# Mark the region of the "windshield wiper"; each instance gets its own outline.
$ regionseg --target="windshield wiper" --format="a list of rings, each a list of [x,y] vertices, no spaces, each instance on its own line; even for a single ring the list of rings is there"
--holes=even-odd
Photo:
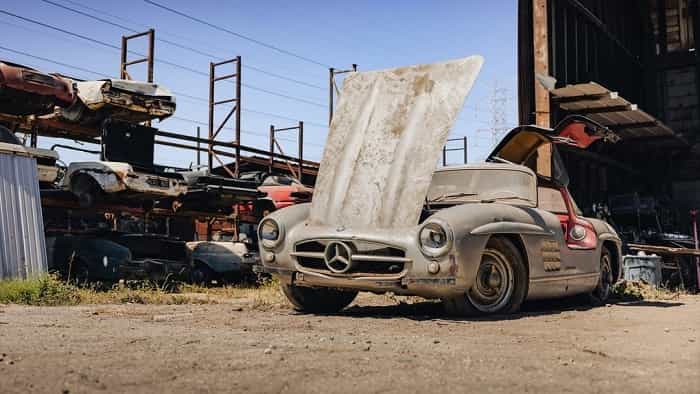
[[[518,200],[527,202],[531,203],[533,202],[529,199],[523,197],[517,196],[503,196],[501,197],[495,197],[487,199],[483,199],[479,202],[486,203],[491,203],[502,200]]]
[[[459,193],[454,193],[441,195],[433,199],[428,201],[430,203],[443,201],[447,199],[457,198],[462,197],[475,196],[479,194],[477,193],[468,193],[463,192]]]

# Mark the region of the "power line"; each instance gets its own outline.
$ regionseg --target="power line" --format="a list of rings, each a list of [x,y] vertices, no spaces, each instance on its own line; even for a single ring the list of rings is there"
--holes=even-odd
[[[136,34],[138,31],[132,28],[91,14],[55,2],[50,0],[40,0],[40,1],[86,17]],[[318,85],[317,85],[292,78],[265,70],[258,67],[243,64],[243,67],[264,74],[301,85],[321,90],[327,89]],[[225,60],[221,57],[180,43],[158,37],[155,37],[157,41],[207,57],[216,60]]]
[[[121,47],[89,37],[52,25],[48,24],[15,14],[1,9],[0,13],[31,23],[75,37],[116,50],[121,51]],[[314,101],[282,93],[278,93],[267,89],[257,87],[253,85],[242,83],[243,86],[249,89],[262,92],[268,94],[322,108],[326,108],[325,105]],[[209,77],[209,74],[201,71],[166,60],[156,59],[157,62],[192,73],[204,76]],[[133,51],[128,52],[140,56],[145,56]],[[228,82],[235,83],[229,80]]]
[[[111,78],[111,76],[97,71],[70,64],[40,56],[35,55],[22,51],[2,46],[0,46],[0,50],[1,50],[39,60],[72,69],[96,75],[105,78]],[[286,116],[253,109],[242,108],[242,111],[246,112],[255,113],[272,117],[298,122],[298,119]],[[176,91],[172,91],[177,97],[182,96],[194,100],[206,103],[208,103],[208,99]],[[327,128],[327,125],[311,121],[305,121],[305,124],[314,125],[323,128]]]
[[[173,119],[191,123],[201,125],[206,125],[207,127],[208,123],[203,121],[179,116],[172,116],[167,119]],[[262,132],[258,132],[247,130],[241,130],[242,133],[259,136],[265,137],[269,137],[269,135]],[[314,146],[323,148],[325,146],[323,145],[309,142],[305,142],[304,145]],[[292,142],[296,142],[296,140],[288,138],[282,137],[274,137],[277,139]]]
[[[64,67],[74,69],[83,72],[85,72],[104,77],[109,78],[111,76],[99,72],[84,68],[57,61],[43,57],[35,55],[30,54],[26,52],[16,50],[2,46],[0,46],[0,49],[9,52],[21,55],[40,60],[47,62],[56,64]]]
[[[267,48],[305,61],[325,68],[331,68],[331,66],[304,56],[298,54],[247,36],[214,24],[193,16],[150,0],[143,0],[147,3],[172,13],[218,30]]]

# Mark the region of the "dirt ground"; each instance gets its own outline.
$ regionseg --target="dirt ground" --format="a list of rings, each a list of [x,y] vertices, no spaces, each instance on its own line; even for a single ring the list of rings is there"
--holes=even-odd
[[[700,393],[700,296],[683,296],[673,301],[624,303],[592,308],[575,301],[526,305],[524,313],[505,318],[458,320],[446,318],[435,303],[400,304],[390,297],[364,295],[346,312],[332,316],[301,315],[279,305],[262,310],[246,300],[216,305],[128,305],[57,307],[32,307],[0,305],[0,393],[46,392],[51,393],[98,392],[315,392],[320,393],[353,392],[645,392]]]

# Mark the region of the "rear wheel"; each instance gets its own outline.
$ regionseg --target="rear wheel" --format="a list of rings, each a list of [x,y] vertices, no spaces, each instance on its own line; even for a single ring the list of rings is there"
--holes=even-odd
[[[600,275],[598,283],[596,287],[590,295],[592,303],[598,305],[605,304],[610,296],[614,282],[612,267],[613,261],[612,255],[605,245],[602,249],[600,260]]]
[[[313,288],[282,284],[281,289],[284,294],[297,311],[315,313],[332,313],[337,312],[345,308],[354,300],[358,293],[357,291],[331,289],[329,288]]]
[[[471,316],[483,314],[489,314],[512,313],[518,311],[527,293],[528,278],[526,266],[519,250],[511,241],[505,238],[498,238],[494,237],[489,240],[483,254],[471,289],[462,295],[444,300],[445,309],[448,314],[460,316]]]

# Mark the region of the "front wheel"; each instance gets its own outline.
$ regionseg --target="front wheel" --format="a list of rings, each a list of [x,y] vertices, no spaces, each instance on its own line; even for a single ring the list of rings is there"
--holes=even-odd
[[[443,300],[446,312],[451,315],[464,316],[471,316],[485,314],[492,314],[513,313],[518,311],[527,294],[528,278],[527,270],[522,256],[517,247],[508,238],[498,238],[494,237],[489,240],[483,253],[472,287],[463,295]]]
[[[280,289],[297,311],[312,313],[335,313],[345,308],[354,300],[358,293],[357,291],[330,289],[332,288],[313,288],[282,284]]]

